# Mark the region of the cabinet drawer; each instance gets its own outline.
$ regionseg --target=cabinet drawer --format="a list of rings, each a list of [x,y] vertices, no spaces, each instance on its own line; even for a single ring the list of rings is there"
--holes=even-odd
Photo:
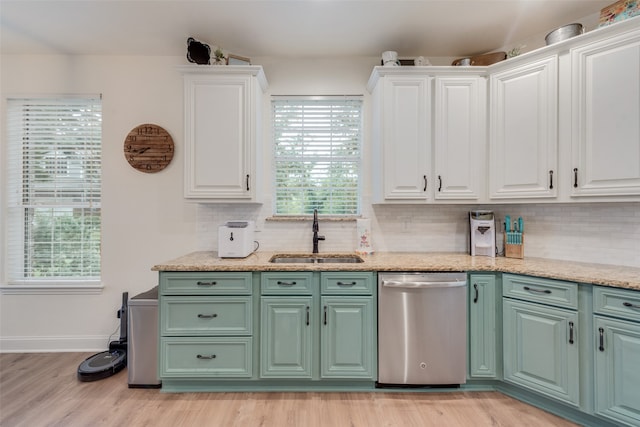
[[[595,286],[593,290],[594,312],[601,314],[608,315],[630,320],[640,321],[640,292],[622,289]]]
[[[372,295],[374,287],[374,274],[370,272],[323,272],[320,274],[321,290],[322,294],[332,295],[333,294]]]
[[[161,297],[161,335],[252,335],[252,297],[221,297],[194,296],[190,297]]]
[[[218,294],[223,295],[250,295],[252,292],[252,272],[160,272],[160,292],[164,295],[214,295]]]
[[[528,301],[535,302],[573,309],[577,309],[578,303],[578,287],[577,283],[547,279],[535,278],[526,276],[503,274],[503,296],[508,297],[516,298]]]
[[[161,338],[161,366],[160,373],[162,378],[191,378],[214,377],[252,377],[252,337],[187,338],[175,337],[175,338]]]
[[[313,272],[266,272],[261,274],[261,293],[265,295],[273,294],[274,295],[308,295],[312,294],[312,282]]]

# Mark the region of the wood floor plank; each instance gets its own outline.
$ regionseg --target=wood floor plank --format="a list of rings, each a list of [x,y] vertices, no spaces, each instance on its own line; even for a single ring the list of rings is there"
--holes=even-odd
[[[441,392],[425,393],[373,392],[335,393],[331,392],[207,393],[163,393],[156,389],[128,389],[126,369],[112,377],[93,382],[79,382],[76,377],[77,366],[90,354],[73,353],[11,354],[0,354],[0,427],[87,426],[181,427],[186,426],[317,427],[447,427],[517,426],[538,427],[556,426],[568,427],[574,424],[497,392]]]

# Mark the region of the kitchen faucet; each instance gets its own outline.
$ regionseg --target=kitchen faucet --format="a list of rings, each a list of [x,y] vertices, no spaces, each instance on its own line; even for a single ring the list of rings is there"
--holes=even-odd
[[[316,253],[320,252],[318,250],[318,242],[321,240],[325,241],[325,236],[319,236],[318,233],[319,229],[318,220],[318,216],[317,209],[314,209],[312,231],[313,229],[313,249],[312,253],[316,254]]]

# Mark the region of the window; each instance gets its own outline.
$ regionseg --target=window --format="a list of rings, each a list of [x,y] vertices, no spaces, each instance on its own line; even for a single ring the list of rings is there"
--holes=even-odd
[[[16,284],[79,283],[99,281],[101,270],[100,248],[101,236],[101,104],[100,98],[68,98],[64,99],[7,99],[8,118],[7,123],[8,136],[7,181],[8,188],[7,265],[9,283]]]
[[[274,138],[274,215],[298,215],[311,214],[315,208],[321,214],[339,216],[360,215],[360,182],[362,127],[362,97],[273,97],[272,102],[272,115]]]

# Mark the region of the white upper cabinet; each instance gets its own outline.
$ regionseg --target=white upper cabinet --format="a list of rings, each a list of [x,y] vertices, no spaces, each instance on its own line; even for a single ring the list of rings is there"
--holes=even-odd
[[[557,55],[552,55],[504,69],[490,74],[490,137],[489,182],[491,199],[527,198],[554,198],[557,194],[557,184],[558,110],[558,64]]]
[[[434,145],[435,153],[434,160],[435,168],[434,191],[436,200],[479,200],[484,190],[485,181],[484,176],[486,160],[485,150],[486,108],[486,78],[477,76],[467,76],[451,77],[437,76],[435,80],[434,115]]]
[[[480,201],[485,188],[486,140],[486,80],[477,69],[481,67],[375,67],[369,82],[369,89],[373,95],[373,203],[411,203]]]
[[[395,201],[424,202],[428,200],[429,179],[431,172],[431,143],[429,135],[430,123],[430,78],[425,75],[411,74],[407,75],[387,75],[381,78],[373,91],[374,99],[374,131],[373,135],[374,167],[374,202],[391,202]]]
[[[640,29],[636,29],[616,36],[594,41],[571,50],[572,92],[572,112],[571,171],[571,196],[619,196],[640,195]]]
[[[259,182],[257,163],[261,132],[260,112],[262,95],[267,85],[261,66],[201,67],[181,67],[184,77],[185,126],[185,171],[184,194],[186,198],[204,201],[253,202],[257,201]]]

